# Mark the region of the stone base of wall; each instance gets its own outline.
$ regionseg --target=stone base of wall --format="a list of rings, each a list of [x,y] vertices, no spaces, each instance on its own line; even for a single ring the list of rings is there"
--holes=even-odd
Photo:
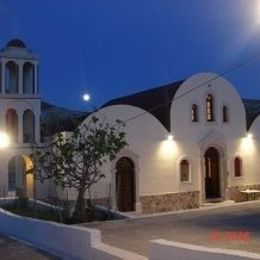
[[[169,193],[165,194],[153,195],[140,196],[140,200],[143,214],[149,214],[161,212],[174,211],[189,209],[194,208],[198,208],[200,203],[200,197],[199,199],[200,192],[198,191],[191,191],[191,192]]]
[[[248,197],[248,195],[244,193],[241,193],[241,191],[249,189],[253,189],[260,190],[260,184],[254,184],[256,185],[252,185],[234,186],[229,188],[230,198],[230,199],[236,201],[234,202],[239,202],[251,200],[254,198],[253,196],[255,196],[256,200],[258,198],[260,198],[260,194],[254,194],[256,195],[251,194],[250,193]]]

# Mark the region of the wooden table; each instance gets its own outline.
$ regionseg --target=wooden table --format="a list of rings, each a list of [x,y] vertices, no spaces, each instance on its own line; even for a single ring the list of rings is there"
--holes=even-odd
[[[249,202],[249,195],[252,194],[253,194],[253,200],[257,199],[256,198],[256,194],[260,194],[260,190],[252,189],[248,189],[240,192],[243,193],[247,194],[247,199]]]

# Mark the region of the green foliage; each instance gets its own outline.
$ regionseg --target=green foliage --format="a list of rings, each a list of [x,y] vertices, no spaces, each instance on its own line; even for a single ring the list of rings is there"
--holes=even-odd
[[[22,202],[17,200],[20,200],[18,199],[12,203],[5,206],[5,210],[6,210],[18,215],[23,216],[40,219],[53,221],[60,222],[60,220],[58,214],[52,209],[47,209],[41,210],[37,209],[39,205],[31,206],[28,204],[30,203],[22,204]]]
[[[68,136],[61,133],[56,134],[48,144],[40,147],[36,146],[32,146],[32,159],[35,166],[34,170],[36,177],[42,181],[49,179],[53,179],[56,184],[63,187],[75,188],[78,192],[78,199],[75,211],[83,212],[85,192],[90,189],[91,186],[99,181],[104,175],[101,171],[102,166],[109,161],[113,160],[116,156],[127,144],[125,140],[125,133],[121,129],[125,124],[121,121],[117,119],[115,125],[110,125],[105,122],[101,122],[99,118],[92,115],[87,124],[81,126]]]

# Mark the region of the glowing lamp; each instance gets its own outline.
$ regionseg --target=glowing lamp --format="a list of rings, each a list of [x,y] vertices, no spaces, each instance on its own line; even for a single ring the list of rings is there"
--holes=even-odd
[[[251,133],[247,133],[247,136],[245,136],[249,139],[252,139],[253,138],[253,134]]]
[[[172,141],[174,137],[172,134],[169,134],[167,138],[169,140],[167,141]]]
[[[8,147],[10,143],[10,139],[8,135],[9,134],[7,134],[4,132],[0,132],[0,148],[4,148]]]

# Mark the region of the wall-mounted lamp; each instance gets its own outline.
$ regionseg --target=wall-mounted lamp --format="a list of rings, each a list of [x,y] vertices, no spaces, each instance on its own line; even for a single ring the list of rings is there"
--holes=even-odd
[[[4,132],[0,132],[0,148],[6,148],[8,147],[10,143],[10,139],[8,134]]]
[[[249,139],[252,139],[253,138],[253,134],[251,133],[247,133],[246,137]]]
[[[168,134],[165,138],[161,143],[158,151],[159,157],[164,160],[172,160],[175,155],[177,151],[177,145],[175,140],[173,134],[169,133]]]
[[[167,141],[172,141],[174,137],[172,134],[169,134],[167,138],[169,140]]]
[[[243,152],[247,155],[251,155],[255,153],[255,145],[254,138],[253,134],[248,132],[244,138],[242,138],[241,147]]]

